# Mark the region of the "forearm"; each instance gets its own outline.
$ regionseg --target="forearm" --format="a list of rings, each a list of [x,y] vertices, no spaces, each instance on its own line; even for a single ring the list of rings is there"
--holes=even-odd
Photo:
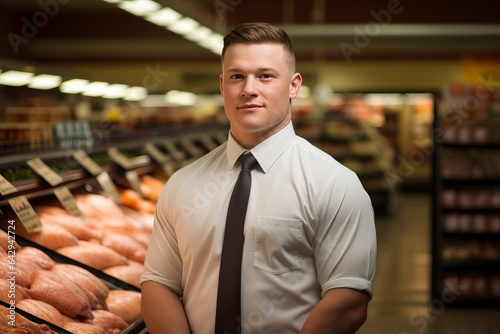
[[[315,334],[319,333],[330,334],[353,334],[359,329],[366,320],[367,312],[367,306],[369,299],[368,295],[363,292],[349,289],[334,289],[329,291],[321,301],[313,310],[302,327],[300,334]]]
[[[169,289],[157,283],[151,281],[147,281],[142,284],[141,312],[149,333],[152,334],[168,334],[172,333],[179,334],[190,334],[189,326],[182,303],[177,295]]]

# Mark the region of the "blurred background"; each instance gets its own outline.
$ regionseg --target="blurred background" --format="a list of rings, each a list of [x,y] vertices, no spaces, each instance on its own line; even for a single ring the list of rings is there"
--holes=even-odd
[[[12,199],[24,198],[35,207],[34,216],[40,216],[38,205],[57,200],[53,187],[61,185],[76,197],[84,193],[104,195],[120,207],[148,213],[144,206],[139,207],[129,195],[152,204],[158,198],[146,190],[151,178],[164,183],[173,172],[226,141],[228,127],[219,93],[220,56],[224,34],[241,22],[264,21],[283,27],[291,36],[304,85],[298,98],[293,101],[293,120],[296,132],[356,172],[370,195],[375,210],[379,244],[378,269],[369,317],[360,333],[499,333],[500,279],[500,65],[500,5],[493,1],[470,2],[415,0],[362,1],[292,0],[1,0],[0,7],[0,206],[6,222],[10,214],[20,218]],[[63,179],[54,182],[32,162],[38,159]],[[128,333],[147,332],[142,321],[128,321]],[[133,286],[121,285],[125,289],[136,289],[135,281],[119,277]],[[97,171],[81,160],[86,157],[99,167]],[[107,182],[99,178],[105,172],[112,177]],[[101,269],[93,273],[106,281]],[[31,246],[43,248],[36,240]]]

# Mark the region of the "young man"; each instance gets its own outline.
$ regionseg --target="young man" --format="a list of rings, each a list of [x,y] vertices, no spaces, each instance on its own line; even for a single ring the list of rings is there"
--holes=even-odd
[[[241,167],[237,159],[242,153],[251,152],[259,164],[251,172],[252,182],[244,228],[244,240],[241,270],[241,317],[237,320],[242,329],[236,328],[230,332],[247,334],[286,333],[302,334],[355,333],[365,320],[372,291],[372,282],[375,270],[376,242],[373,211],[370,200],[356,175],[331,157],[295,135],[291,121],[291,100],[297,96],[302,83],[301,75],[295,71],[295,57],[290,40],[283,30],[265,23],[250,23],[237,26],[224,39],[220,88],[230,126],[228,141],[197,161],[175,173],[169,180],[158,202],[154,230],[149,247],[142,282],[142,313],[150,334],[180,333],[206,334],[215,333],[218,289],[219,274],[229,200]]]

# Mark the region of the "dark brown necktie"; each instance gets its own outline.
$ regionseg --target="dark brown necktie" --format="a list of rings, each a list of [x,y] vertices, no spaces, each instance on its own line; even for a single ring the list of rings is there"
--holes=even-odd
[[[243,251],[244,235],[244,225],[251,185],[251,170],[258,164],[252,154],[242,154],[239,158],[241,165],[241,170],[232,193],[229,204],[224,236],[220,268],[219,280],[217,298],[217,303],[215,329],[215,334],[232,334],[241,333],[241,264]]]

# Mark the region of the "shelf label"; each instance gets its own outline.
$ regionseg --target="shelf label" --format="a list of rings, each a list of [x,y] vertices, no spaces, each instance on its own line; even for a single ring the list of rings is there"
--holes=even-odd
[[[72,156],[76,159],[79,164],[85,168],[88,172],[94,176],[98,175],[104,171],[103,168],[96,163],[89,157],[85,151],[81,150],[76,150],[78,151],[73,152]]]
[[[180,140],[180,143],[192,157],[199,157],[203,155],[203,152],[194,144],[190,138],[185,137]]]
[[[27,163],[36,173],[48,182],[51,186],[55,186],[63,182],[63,178],[54,171],[49,167],[39,158],[35,158],[35,159],[28,160]]]
[[[99,174],[96,178],[98,182],[103,189],[106,194],[112,198],[115,203],[120,204],[121,204],[121,199],[120,194],[118,190],[112,180],[110,176],[107,172],[102,172],[104,173]]]
[[[0,176],[0,191],[1,195],[5,196],[6,195],[17,192],[19,190],[14,186],[6,179],[1,175]]]
[[[108,154],[112,160],[126,170],[132,169],[132,165],[129,159],[125,156],[115,147],[110,147],[107,151]]]
[[[176,170],[176,165],[175,163],[171,161],[172,162],[168,162],[162,165],[163,170],[169,179],[175,172]]]
[[[10,205],[29,234],[42,228],[42,224],[38,217],[38,216],[26,197],[24,196],[19,196],[8,200]]]
[[[185,155],[183,152],[179,151],[175,145],[172,141],[167,141],[163,143],[165,144],[164,145],[167,150],[172,157],[173,158],[178,161],[183,161],[181,160],[185,159]]]
[[[211,151],[217,147],[217,145],[213,140],[208,134],[204,134],[200,136],[200,140],[205,147],[210,151]]]
[[[81,217],[84,215],[83,214],[79,208],[75,199],[70,191],[68,187],[64,186],[60,187],[58,187],[54,189],[54,193],[60,202],[67,211],[72,215],[77,217]]]
[[[133,190],[137,192],[142,198],[145,198],[145,196],[140,187],[141,181],[139,176],[137,172],[133,171],[127,171],[125,175]]]
[[[111,159],[116,163],[126,170],[134,169],[135,168],[146,165],[146,164],[150,163],[150,158],[146,155],[139,156],[129,159],[115,147],[113,147],[106,150]]]
[[[166,155],[151,142],[147,142],[144,148],[147,154],[149,154],[154,160],[160,164],[163,164],[170,158]]]

